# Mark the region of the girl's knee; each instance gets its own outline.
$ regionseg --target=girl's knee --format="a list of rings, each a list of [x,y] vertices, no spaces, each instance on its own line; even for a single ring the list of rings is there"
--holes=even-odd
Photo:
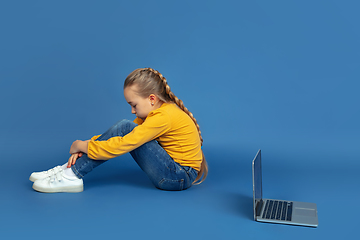
[[[137,126],[137,124],[132,121],[125,119],[123,120],[121,120],[114,125],[115,128],[130,132],[133,131],[131,130]]]

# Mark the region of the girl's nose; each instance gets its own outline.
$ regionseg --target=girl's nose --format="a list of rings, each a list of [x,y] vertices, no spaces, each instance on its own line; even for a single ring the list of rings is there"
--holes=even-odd
[[[132,108],[132,112],[131,110],[132,114],[133,114],[137,113],[136,112],[134,108]]]

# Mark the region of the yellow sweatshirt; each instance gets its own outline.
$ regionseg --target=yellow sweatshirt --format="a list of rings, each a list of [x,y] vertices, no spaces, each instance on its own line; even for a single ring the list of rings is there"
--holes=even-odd
[[[130,133],[123,137],[118,136],[105,141],[95,141],[99,136],[95,136],[88,142],[88,157],[95,160],[107,160],[122,155],[135,149],[143,144],[155,139],[174,160],[176,162],[184,166],[189,166],[199,171],[202,159],[201,144],[197,128],[191,118],[174,103],[164,103],[161,107],[149,113],[144,122],[139,118],[137,118],[133,121],[138,124]]]

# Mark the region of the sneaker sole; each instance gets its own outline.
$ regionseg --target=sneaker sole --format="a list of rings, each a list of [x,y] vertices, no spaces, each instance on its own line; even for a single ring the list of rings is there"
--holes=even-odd
[[[77,186],[71,186],[56,188],[43,188],[38,186],[34,184],[33,185],[33,189],[39,192],[48,193],[53,193],[64,192],[73,193],[82,192],[83,190],[83,185]]]

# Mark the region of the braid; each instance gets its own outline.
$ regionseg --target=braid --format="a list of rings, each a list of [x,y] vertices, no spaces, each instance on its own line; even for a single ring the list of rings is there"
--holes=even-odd
[[[158,71],[151,68],[147,68],[145,69],[153,73],[159,77],[161,79],[165,89],[166,93],[172,101],[174,101],[179,107],[181,109],[187,114],[188,114],[195,124],[196,127],[198,131],[201,143],[202,146],[203,142],[203,139],[201,135],[200,127],[193,115],[184,105],[182,100],[178,99],[175,95],[171,90],[170,86],[169,86],[165,77],[159,72]]]

